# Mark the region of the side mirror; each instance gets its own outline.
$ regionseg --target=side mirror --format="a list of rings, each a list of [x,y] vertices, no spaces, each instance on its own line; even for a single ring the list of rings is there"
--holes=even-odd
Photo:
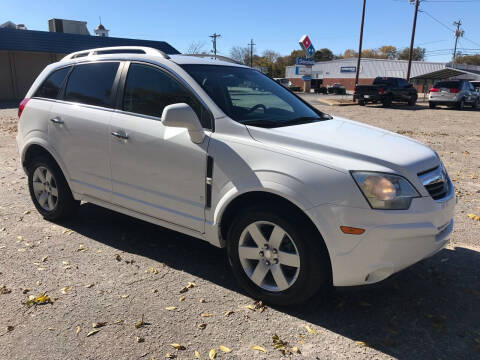
[[[175,104],[172,104],[165,107],[162,114],[162,122],[164,126],[182,128],[186,128],[188,131],[192,142],[197,143],[202,143],[204,139],[205,135],[203,128],[195,112],[188,104],[184,103],[179,103]]]

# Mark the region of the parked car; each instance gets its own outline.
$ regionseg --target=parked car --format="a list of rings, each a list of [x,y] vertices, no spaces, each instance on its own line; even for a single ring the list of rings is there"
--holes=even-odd
[[[274,78],[275,81],[284,86],[287,88],[293,87],[292,86],[292,82],[289,80],[285,78]]]
[[[386,107],[390,107],[393,101],[404,102],[411,106],[415,105],[418,98],[417,90],[405,79],[392,77],[376,77],[374,80],[372,85],[356,85],[354,96],[360,106],[363,106],[370,102],[380,102]]]
[[[479,94],[468,80],[447,80],[445,81],[440,81],[435,83],[433,88],[429,91],[429,104],[430,108],[434,108],[438,105],[445,105],[451,107],[455,107],[462,110],[466,105],[470,105],[472,108],[477,109],[479,102]]]
[[[88,50],[71,54],[58,62],[47,66],[38,77],[20,104],[17,143],[33,203],[45,220],[56,221],[74,215],[82,200],[174,230],[227,249],[228,258],[238,283],[253,297],[269,303],[283,305],[303,302],[329,284],[340,287],[375,283],[443,249],[452,230],[455,202],[454,187],[438,155],[429,147],[396,133],[325,114],[255,69],[222,61],[181,55],[167,55],[155,49],[139,47],[121,47]]]
[[[323,86],[319,86],[321,87],[315,88],[315,93],[323,94],[327,94],[328,92],[328,91],[327,87]]]
[[[332,86],[328,86],[327,88],[327,92],[330,94],[334,94],[345,95],[346,93],[346,89],[343,85],[338,83],[334,83]]]

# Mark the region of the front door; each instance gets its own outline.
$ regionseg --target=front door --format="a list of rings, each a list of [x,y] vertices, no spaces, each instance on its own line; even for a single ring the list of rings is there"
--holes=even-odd
[[[206,136],[202,144],[193,144],[186,129],[166,127],[161,123],[161,116],[165,106],[175,103],[187,103],[195,109],[200,118],[202,114],[198,100],[175,79],[162,69],[142,63],[131,63],[124,84],[121,109],[112,116],[110,129],[111,173],[114,203],[129,209],[200,232],[204,232],[205,188],[207,148],[210,136]]]

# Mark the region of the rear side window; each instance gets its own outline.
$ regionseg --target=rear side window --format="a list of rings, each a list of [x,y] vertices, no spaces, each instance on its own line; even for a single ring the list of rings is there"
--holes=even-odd
[[[75,65],[70,75],[66,86],[64,100],[105,107],[112,107],[113,100],[112,97],[112,89],[115,77],[118,69],[119,63],[115,62],[104,62],[100,63],[94,63]]]
[[[460,82],[458,81],[441,81],[436,83],[435,83],[434,87],[437,88],[460,88]]]
[[[203,127],[207,128],[211,127],[209,115],[197,99],[173,78],[161,70],[147,65],[131,63],[129,69],[125,85],[123,101],[123,110],[130,112],[157,117],[161,117],[164,109],[166,106],[177,103],[186,103],[191,106],[196,113]]]
[[[64,80],[70,69],[70,67],[66,67],[55,71],[51,74],[47,78],[36,92],[34,96],[39,97],[52,99],[56,99],[62,86]]]
[[[392,86],[396,86],[396,79],[392,78],[375,78],[373,84],[376,85],[381,85]]]

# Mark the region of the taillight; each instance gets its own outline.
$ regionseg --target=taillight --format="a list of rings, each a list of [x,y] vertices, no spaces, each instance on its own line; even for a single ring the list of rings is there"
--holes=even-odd
[[[440,90],[437,88],[432,88],[431,87],[430,92],[437,92]]]
[[[18,117],[19,119],[23,111],[29,100],[29,98],[26,98],[22,100],[19,105],[18,112]]]
[[[451,93],[459,93],[460,91],[460,89],[458,88],[450,88],[449,91]]]
[[[382,88],[379,89],[379,94],[382,95],[384,94],[384,89]]]

